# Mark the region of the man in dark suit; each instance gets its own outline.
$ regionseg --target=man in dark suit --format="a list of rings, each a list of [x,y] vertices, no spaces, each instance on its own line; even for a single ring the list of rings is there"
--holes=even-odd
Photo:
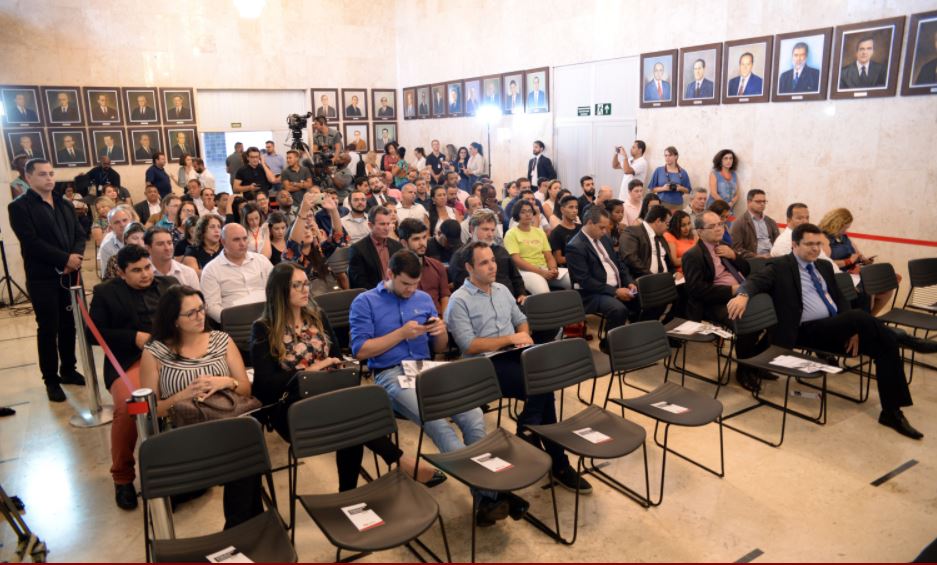
[[[545,92],[540,87],[540,79],[538,76],[534,76],[532,80],[532,88],[527,97],[527,110],[530,112],[541,111],[545,111],[547,106],[547,101]]]
[[[183,96],[177,95],[172,97],[173,106],[167,110],[167,115],[168,113],[167,119],[177,121],[192,120],[192,115],[191,108],[183,105]]]
[[[86,236],[76,216],[72,203],[54,192],[55,184],[53,166],[47,160],[36,159],[26,162],[25,179],[31,188],[10,203],[8,209],[11,226],[20,243],[28,293],[31,297],[38,329],[36,338],[39,365],[49,401],[64,402],[67,398],[60,384],[84,385],[84,379],[76,370],[75,342],[76,336],[69,287],[77,282],[76,274],[80,271],[85,248]]]
[[[429,107],[428,103],[426,99],[426,95],[425,91],[420,93],[420,97],[418,107],[418,115],[425,116],[429,115]]]
[[[508,84],[508,90],[505,94],[504,102],[505,106],[505,111],[509,113],[524,113],[524,101],[522,95],[518,90],[518,86],[516,80],[511,80]]]
[[[370,193],[367,203],[367,209],[369,210],[375,206],[381,206],[394,207],[398,204],[397,200],[386,193],[386,186],[379,176],[373,176],[368,179],[368,185]]]
[[[931,86],[937,84],[937,58],[934,58],[922,65],[913,86]],[[937,51],[937,31],[933,34],[934,50]]]
[[[362,117],[362,109],[358,106],[359,102],[358,96],[354,95],[351,98],[351,104],[346,107],[345,112],[346,117]]]
[[[131,112],[131,120],[139,122],[151,122],[156,120],[156,112],[154,108],[148,105],[148,101],[146,96],[141,94],[136,97],[137,105]]]
[[[531,184],[535,184],[542,178],[551,179],[557,179],[557,174],[550,159],[544,155],[545,145],[542,141],[538,140],[533,142],[533,158],[529,159],[527,170],[527,178],[531,179]]]
[[[52,121],[60,123],[74,123],[80,121],[79,113],[76,105],[72,103],[69,94],[65,92],[59,92],[57,95],[57,104],[52,111]]]
[[[741,55],[739,59],[739,76],[732,78],[729,82],[727,90],[727,95],[732,97],[751,96],[759,96],[764,94],[763,85],[763,79],[752,72],[754,61],[754,54],[747,52]]]
[[[11,123],[36,123],[40,121],[37,113],[34,109],[30,108],[26,105],[26,98],[25,94],[17,93],[14,98],[14,106],[8,112],[7,120]]]
[[[401,244],[389,237],[393,229],[393,212],[386,206],[376,206],[371,208],[368,215],[369,219],[370,235],[362,239],[350,247],[348,273],[351,288],[358,288],[371,289],[384,279],[390,256],[402,248]]]
[[[41,145],[37,147],[33,142],[33,138],[28,134],[24,134],[19,137],[18,142],[19,147],[17,151],[13,151],[15,155],[25,154],[29,159],[36,158],[44,159],[45,157]]]
[[[704,77],[706,64],[703,59],[696,59],[693,64],[693,68],[694,80],[687,85],[684,96],[685,99],[689,99],[714,98],[714,85],[712,81]]]
[[[57,150],[57,159],[59,163],[77,163],[84,162],[86,159],[83,147],[77,145],[73,134],[65,134],[62,139],[62,147]]]
[[[102,93],[96,96],[96,102],[90,109],[92,121],[99,122],[106,122],[117,121],[118,117],[117,110],[109,105],[107,95]]]
[[[880,87],[885,87],[887,79],[887,68],[882,64],[872,60],[874,52],[874,39],[870,36],[860,38],[856,46],[855,62],[841,68],[839,89],[856,89]]]
[[[188,143],[186,132],[177,132],[175,135],[176,139],[171,151],[171,155],[175,158],[179,158],[184,154],[195,155],[195,149],[192,145]]]
[[[771,260],[764,270],[754,274],[741,285],[736,296],[727,305],[728,316],[733,320],[742,317],[751,295],[765,292],[771,296],[778,321],[773,332],[772,343],[784,348],[807,347],[839,354],[863,354],[874,360],[879,395],[882,409],[878,422],[914,439],[921,439],[924,435],[913,428],[900,410],[913,404],[905,377],[904,364],[899,351],[899,337],[881,321],[864,311],[850,308],[840,292],[830,262],[816,260],[826,238],[817,226],[808,223],[798,226],[792,233],[793,250],[791,254]],[[926,345],[936,346],[935,342],[905,337],[901,343],[918,351],[927,351]]]
[[[104,134],[102,137],[103,145],[98,150],[97,155],[99,159],[105,156],[114,161],[121,161],[125,160],[123,147],[115,144],[114,136],[111,134]]]
[[[386,118],[390,119],[394,118],[394,108],[388,106],[388,100],[386,96],[382,96],[379,101],[380,101],[380,105],[377,113],[379,118]]]
[[[792,49],[792,68],[782,73],[779,78],[778,90],[781,94],[804,93],[815,93],[820,91],[820,75],[819,70],[806,64],[810,47],[804,42],[797,42]]]
[[[328,118],[337,118],[337,113],[336,108],[329,103],[329,99],[328,95],[320,95],[320,105],[317,109],[316,116],[320,116]]]
[[[105,385],[111,393],[114,403],[114,417],[111,427],[112,478],[115,485],[115,497],[118,507],[129,511],[137,507],[137,499],[134,487],[134,450],[137,439],[137,429],[134,421],[127,412],[127,402],[133,390],[140,387],[140,360],[144,346],[150,337],[159,299],[177,280],[171,277],[155,277],[148,251],[142,246],[126,245],[117,254],[118,277],[96,286],[90,309],[90,316],[121,367],[125,369],[126,379],[122,378],[112,365],[105,359],[103,370]]]
[[[581,230],[567,243],[565,257],[573,285],[579,291],[586,312],[605,315],[608,330],[622,325],[639,310],[636,294],[637,288],[627,267],[623,264],[614,251],[608,236],[611,223],[609,214],[603,207],[593,206],[585,214]],[[600,349],[604,352],[608,351],[607,339],[600,341]]]
[[[644,220],[637,225],[627,227],[622,231],[620,243],[620,251],[621,258],[629,269],[633,277],[637,278],[648,274],[674,271],[673,262],[669,255],[669,246],[663,238],[663,234],[667,229],[671,214],[667,208],[662,206],[654,206],[647,213]]]
[[[671,86],[670,82],[663,80],[665,71],[663,63],[658,62],[653,65],[653,79],[645,83],[644,92],[644,102],[661,101],[668,101],[672,99]]]
[[[151,143],[150,136],[144,133],[139,136],[139,144],[135,150],[135,156],[137,160],[144,161],[150,161],[154,153],[158,151],[158,148],[152,146]]]
[[[139,218],[141,223],[146,224],[151,214],[160,204],[160,197],[158,189],[153,184],[146,184],[144,191],[144,199],[133,206],[134,210]]]
[[[462,110],[461,93],[459,88],[452,86],[454,87],[450,87],[449,92],[448,99],[449,97],[448,109],[450,114],[461,113]]]

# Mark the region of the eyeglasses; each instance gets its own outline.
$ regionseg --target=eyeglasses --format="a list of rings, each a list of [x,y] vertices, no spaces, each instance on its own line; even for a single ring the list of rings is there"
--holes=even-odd
[[[705,226],[700,229],[724,229],[725,227],[725,222],[721,222],[719,223]]]
[[[291,288],[294,290],[300,290],[305,289],[310,287],[310,285],[309,281],[294,281],[296,282],[291,282]]]
[[[764,199],[759,199],[751,201],[756,204],[766,204],[768,200]]]
[[[196,319],[200,315],[204,315],[206,311],[204,305],[198,307],[185,312],[180,313],[180,317],[184,317],[191,320]]]

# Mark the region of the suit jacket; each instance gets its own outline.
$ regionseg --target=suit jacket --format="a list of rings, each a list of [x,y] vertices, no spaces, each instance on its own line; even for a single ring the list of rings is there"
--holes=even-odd
[[[841,68],[839,89],[853,88],[886,87],[887,73],[885,66],[872,60],[868,64],[867,75],[864,80],[860,77],[860,73],[856,63]]]
[[[391,106],[383,109],[379,107],[378,110],[378,117],[382,117],[393,118],[394,116],[394,110]]]
[[[152,154],[159,150],[151,146],[148,150],[141,147],[135,148],[135,155],[136,159],[141,160],[152,160]]]
[[[795,254],[791,253],[787,255],[770,260],[765,269],[752,275],[743,285],[743,289],[749,294],[767,293],[771,295],[778,320],[778,323],[772,334],[772,342],[780,347],[793,348],[796,344],[803,308],[803,300],[799,268]],[[828,261],[815,261],[814,266],[825,282],[829,293],[840,313],[849,310],[850,305],[843,297],[835,281],[833,269]]]
[[[644,101],[668,101],[672,99],[671,88],[671,84],[667,81],[661,81],[662,96],[658,95],[656,81],[652,80],[645,83],[644,92]]]
[[[114,145],[109,156],[107,153],[107,146],[101,146],[98,150],[97,154],[99,158],[102,156],[108,155],[112,160],[119,161],[125,160],[123,147]]]
[[[640,277],[651,273],[650,266],[653,255],[651,247],[651,242],[643,223],[622,229],[620,240],[620,255],[622,260],[627,266],[634,278]],[[669,247],[663,237],[657,237],[663,254],[662,258],[669,272],[674,272],[674,266],[669,253]]]
[[[377,200],[373,195],[368,198],[366,205],[368,210],[379,204]],[[387,202],[386,206],[396,206],[399,202],[394,198],[385,194],[384,196]]]
[[[491,246],[495,257],[497,266],[496,281],[507,287],[515,298],[527,293],[522,277],[509,253],[500,245]],[[466,257],[468,250],[468,244],[453,253],[448,266],[448,275],[453,291],[461,287],[468,277],[468,273],[465,267]]]
[[[75,122],[79,121],[78,108],[74,105],[69,105],[67,110],[63,110],[61,106],[56,106],[52,112],[52,120],[56,122]]]
[[[587,297],[600,294],[615,296],[617,288],[606,283],[606,271],[601,258],[594,248],[587,235],[580,230],[567,244],[565,256],[571,279],[582,296]],[[613,249],[610,241],[606,236],[598,240],[617,268],[621,287],[626,287],[634,282],[628,268],[620,259]]]
[[[741,96],[758,96],[764,94],[762,78],[753,73],[750,74],[745,86],[745,90]],[[739,75],[730,80],[727,91],[727,95],[735,97],[739,96],[738,91],[741,78]]]
[[[557,175],[551,160],[547,157],[541,154],[537,163],[537,167],[536,178],[539,179],[541,178],[556,179]],[[536,158],[531,158],[528,163],[526,179],[530,177]]]
[[[117,112],[115,108],[107,107],[103,110],[101,109],[100,105],[96,104],[91,107],[91,117],[93,121],[117,121]]]
[[[530,111],[530,109],[541,109],[546,107],[546,100],[545,93],[542,89],[538,91],[529,93],[527,99],[527,107]]]
[[[351,288],[362,288],[370,290],[383,280],[384,273],[381,266],[380,258],[370,235],[363,238],[350,247],[349,257],[348,274]],[[391,256],[403,247],[398,241],[388,238],[386,242],[388,249],[388,255]]]
[[[429,113],[429,107],[426,103],[422,103],[418,105],[418,113],[421,115],[428,115]]]
[[[805,65],[798,79],[796,86],[793,81],[794,69],[790,69],[781,74],[779,78],[779,82],[778,91],[783,94],[810,92],[820,92],[820,74],[818,69]]]
[[[922,66],[918,74],[915,84],[918,85],[930,85],[937,84],[937,58],[936,58],[929,61]]]
[[[63,224],[63,230],[53,229],[50,225],[49,206],[43,202],[39,194],[32,190],[28,190],[11,202],[8,206],[10,225],[20,242],[27,281],[56,280],[61,276],[55,271],[64,269],[71,253],[83,254],[85,250],[86,234],[77,220],[72,203],[56,193],[52,195],[56,213],[61,213]]]
[[[175,107],[169,109],[167,113],[168,113],[168,119],[175,120],[192,120],[192,115],[191,110],[187,107],[183,106],[181,110],[177,111]]]
[[[745,258],[750,258],[756,255],[757,245],[757,237],[751,214],[747,211],[734,222],[730,231],[733,249],[739,254]],[[775,221],[769,217],[765,215],[764,218],[770,240],[772,245],[780,233],[779,229]]]
[[[345,115],[353,117],[362,117],[362,112],[360,107],[356,107],[350,105],[345,108]]]
[[[150,107],[145,107],[142,112],[138,105],[132,110],[131,115],[131,119],[135,121],[156,121],[156,113],[154,108]]]
[[[714,85],[712,81],[704,78],[701,82],[699,95],[696,95],[695,90],[696,81],[694,80],[687,85],[684,96],[685,99],[706,98],[710,98],[714,97]]]
[[[68,150],[63,148],[57,151],[57,160],[61,163],[78,163],[83,162],[86,160],[84,151],[77,147],[73,148],[74,156],[69,155]]]
[[[523,112],[524,105],[524,101],[522,96],[519,92],[512,97],[509,94],[505,96],[505,104],[506,110],[510,112],[519,111]]]
[[[132,299],[132,289],[120,278],[115,278],[95,286],[89,313],[95,325],[122,368],[126,369],[141,358],[142,352],[135,342],[137,332],[151,333],[152,327],[143,327]],[[180,283],[173,277],[155,276],[153,282],[160,296],[166,292],[170,286]],[[119,378],[119,374],[105,357],[103,371],[106,388],[110,388],[113,382]]]
[[[133,205],[134,210],[140,219],[140,222],[145,225],[150,217],[149,203],[145,198],[143,200]]]
[[[725,317],[724,306],[733,296],[731,287],[723,285],[714,285],[715,267],[711,256],[703,241],[699,240],[695,245],[685,252],[682,258],[682,265],[688,299],[687,304],[687,317],[694,321],[709,319],[713,321],[726,322]],[[750,271],[750,267],[746,260],[737,255],[735,261],[725,258],[721,258],[723,265],[732,265],[739,273],[747,277]],[[714,313],[719,307],[723,307],[722,312]]]
[[[175,143],[172,148],[171,154],[176,158],[180,157],[184,153],[191,155],[194,155],[194,147],[190,146],[183,147]]]
[[[36,111],[28,107],[24,107],[24,112],[20,112],[14,104],[7,117],[8,121],[12,123],[31,122],[38,122],[39,118]]]

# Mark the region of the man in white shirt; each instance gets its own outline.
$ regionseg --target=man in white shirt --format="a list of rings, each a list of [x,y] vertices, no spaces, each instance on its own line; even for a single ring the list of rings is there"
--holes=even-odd
[[[213,189],[209,187],[203,187],[200,193],[201,199],[195,202],[200,217],[206,214],[217,214],[218,212],[215,203],[215,194]]]
[[[234,306],[265,301],[265,285],[273,266],[265,256],[247,250],[248,238],[245,228],[238,224],[231,223],[224,226],[221,237],[223,252],[209,262],[202,271],[201,280],[201,289],[204,296],[206,311],[209,317],[219,323],[223,309]]]
[[[646,184],[647,180],[648,166],[647,160],[644,156],[646,148],[646,144],[641,140],[635,140],[628,153],[623,146],[618,147],[616,153],[613,157],[612,165],[613,169],[621,169],[624,173],[620,186],[618,198],[624,202],[628,202],[628,186],[632,179],[637,179]]]
[[[169,276],[173,277],[182,284],[196,289],[200,287],[199,279],[194,269],[178,262],[173,259],[174,247],[170,230],[163,227],[155,226],[147,230],[144,236],[144,243],[150,254],[150,260],[154,270],[154,274],[160,276]]]
[[[793,248],[792,243],[792,235],[794,228],[800,225],[810,223],[810,219],[809,210],[806,204],[796,202],[788,206],[786,215],[787,217],[787,225],[784,231],[781,232],[775,240],[770,251],[770,257],[779,257],[787,255],[791,253]],[[821,249],[819,253],[818,259],[828,261],[838,268],[829,256]],[[837,272],[835,268],[833,272]]]
[[[342,227],[348,235],[350,245],[368,236],[370,233],[366,211],[367,201],[367,197],[361,189],[357,188],[349,195],[349,206],[350,210],[349,214],[341,218]]]
[[[123,237],[124,228],[131,222],[132,218],[128,210],[122,206],[117,206],[108,213],[108,222],[110,231],[104,238],[98,251],[99,275],[103,281],[109,260],[113,256],[124,246]]]
[[[211,172],[206,167],[203,159],[199,158],[195,158],[193,163],[195,170],[198,174],[198,178],[202,186],[213,189],[215,188],[215,178]]]
[[[428,226],[429,224],[429,215],[427,209],[416,202],[416,187],[413,183],[408,183],[400,189],[400,202],[396,205],[398,224],[408,218],[415,219],[422,222]]]

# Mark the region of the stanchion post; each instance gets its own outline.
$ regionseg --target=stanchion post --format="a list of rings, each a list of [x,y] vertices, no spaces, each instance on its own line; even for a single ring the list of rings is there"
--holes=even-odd
[[[141,443],[147,439],[159,433],[159,427],[156,406],[156,396],[152,389],[146,388],[134,390],[128,402],[128,413],[136,418],[138,436]],[[149,515],[154,539],[162,540],[175,538],[170,502],[169,498],[158,498],[144,502],[149,505]]]
[[[94,359],[90,344],[88,340],[82,316],[81,305],[84,305],[84,288],[80,285],[70,286],[71,305],[76,331],[77,343],[84,372],[90,382],[89,407],[88,411],[80,411],[70,418],[70,424],[76,427],[84,428],[100,426],[109,423],[113,420],[113,406],[101,404],[100,390],[94,363]]]

